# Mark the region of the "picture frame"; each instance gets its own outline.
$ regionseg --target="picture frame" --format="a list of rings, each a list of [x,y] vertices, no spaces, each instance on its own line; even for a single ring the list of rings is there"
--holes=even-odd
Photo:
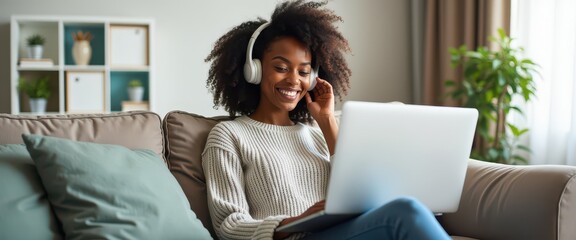
[[[106,84],[104,71],[66,71],[66,112],[71,113],[83,113],[106,112]]]

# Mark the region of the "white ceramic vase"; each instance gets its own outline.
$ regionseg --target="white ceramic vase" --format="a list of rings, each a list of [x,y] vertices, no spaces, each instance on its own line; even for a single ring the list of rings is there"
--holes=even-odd
[[[34,59],[41,59],[43,54],[43,46],[41,45],[32,45],[28,47],[28,57]]]
[[[128,89],[128,93],[130,101],[134,101],[139,102],[143,100],[144,89],[145,88],[141,86],[139,87],[129,87]]]
[[[46,111],[47,99],[43,98],[30,98],[29,100],[31,113],[38,114],[45,114]]]
[[[91,50],[90,42],[86,40],[83,40],[79,41],[75,41],[73,45],[72,54],[76,65],[88,65],[89,62],[91,58],[92,48]]]

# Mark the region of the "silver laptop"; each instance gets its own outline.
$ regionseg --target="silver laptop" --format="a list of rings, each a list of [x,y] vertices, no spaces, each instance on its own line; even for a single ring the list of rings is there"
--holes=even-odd
[[[323,229],[382,205],[401,196],[415,197],[436,214],[455,212],[459,204],[478,115],[477,109],[364,102],[347,101],[343,106],[339,133],[333,161],[324,210],[276,229],[280,232],[293,232],[314,231]]]

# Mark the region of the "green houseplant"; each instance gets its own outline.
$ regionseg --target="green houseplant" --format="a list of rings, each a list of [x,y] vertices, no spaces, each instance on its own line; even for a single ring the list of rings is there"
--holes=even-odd
[[[476,108],[479,112],[479,116],[472,154],[472,158],[493,162],[510,164],[527,163],[527,159],[521,156],[519,151],[525,151],[529,153],[530,149],[518,143],[519,137],[528,132],[529,129],[522,129],[509,122],[507,117],[513,111],[523,114],[522,109],[512,103],[512,98],[519,97],[528,103],[534,96],[535,86],[533,78],[537,65],[529,59],[520,59],[516,56],[522,52],[523,48],[515,48],[511,46],[512,39],[505,34],[503,30],[498,29],[499,38],[490,37],[490,41],[496,42],[500,50],[492,51],[480,46],[476,51],[468,51],[465,46],[455,49],[450,49],[452,67],[462,66],[464,78],[460,84],[450,80],[445,82],[445,86],[451,87],[452,91],[448,93],[449,97],[462,103],[464,107]]]
[[[51,95],[51,92],[49,82],[49,77],[42,77],[37,79],[28,81],[24,78],[20,78],[18,86],[18,90],[29,96],[29,100],[31,112],[41,114],[45,113],[46,108],[47,100]]]
[[[130,81],[128,85],[130,87],[138,87],[142,86],[142,82],[141,81],[137,79],[134,79]]]
[[[128,84],[128,93],[130,101],[134,101],[139,102],[143,100],[144,89],[143,85],[141,81],[137,79],[132,79]]]
[[[32,35],[26,39],[28,46],[39,45],[44,45],[45,41],[45,38],[42,36],[38,34],[33,34],[35,35]]]
[[[32,34],[34,35],[29,36],[26,40],[28,47],[28,56],[29,58],[38,59],[42,58],[43,52],[43,46],[45,42],[45,38],[41,35],[37,34]]]

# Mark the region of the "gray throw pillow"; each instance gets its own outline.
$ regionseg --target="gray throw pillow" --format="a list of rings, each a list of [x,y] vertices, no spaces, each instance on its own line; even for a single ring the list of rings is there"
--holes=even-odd
[[[210,235],[193,213],[181,188],[169,171],[163,160],[150,150],[131,150],[122,146],[81,142],[52,137],[33,135],[23,135],[24,141],[35,163],[43,184],[48,194],[48,198],[61,222],[67,238],[74,239],[210,239]]]
[[[0,239],[63,239],[56,217],[52,211],[44,189],[33,162],[24,145],[14,144],[9,144],[5,145],[0,145]]]

